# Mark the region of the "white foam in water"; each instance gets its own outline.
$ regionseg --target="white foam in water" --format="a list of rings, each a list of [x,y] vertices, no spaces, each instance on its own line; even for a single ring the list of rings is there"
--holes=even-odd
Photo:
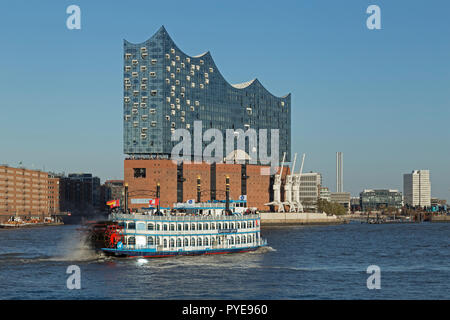
[[[88,234],[84,232],[69,232],[71,233],[66,233],[65,238],[63,238],[57,248],[63,251],[63,253],[61,256],[57,256],[46,259],[52,261],[95,261],[100,259],[104,259],[106,257],[101,253],[97,252],[89,246],[89,244],[87,240]]]

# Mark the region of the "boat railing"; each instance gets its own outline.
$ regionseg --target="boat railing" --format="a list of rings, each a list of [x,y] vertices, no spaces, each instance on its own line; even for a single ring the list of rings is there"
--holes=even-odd
[[[133,244],[124,245],[119,249],[130,250],[140,250],[149,249],[157,251],[163,251],[164,249],[169,250],[180,250],[188,248],[191,249],[191,246],[171,247],[167,247],[165,248],[161,245],[149,245],[141,244],[143,245]],[[222,241],[224,242],[220,243],[215,242],[210,245],[203,246],[206,250],[206,248],[210,247],[214,249],[219,248],[234,248],[240,244],[232,244],[226,241]],[[267,245],[267,239],[260,238],[253,242],[247,243],[250,245],[263,246]]]
[[[230,216],[224,215],[201,215],[169,216],[150,215],[134,214],[126,214],[114,213],[110,215],[112,220],[118,219],[116,220],[150,220],[173,221],[173,222],[180,221],[187,221],[192,222],[210,220],[210,221],[219,220],[227,220],[252,219],[257,219],[260,217],[259,214],[237,215]]]

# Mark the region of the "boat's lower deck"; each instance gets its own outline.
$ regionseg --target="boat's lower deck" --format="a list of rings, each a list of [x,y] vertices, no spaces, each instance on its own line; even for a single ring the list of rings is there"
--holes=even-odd
[[[201,255],[220,254],[224,254],[255,251],[263,245],[259,246],[250,247],[230,248],[225,248],[209,249],[195,250],[161,251],[135,250],[104,248],[100,249],[106,254],[120,257],[143,257],[141,258],[150,257],[167,257],[185,255]]]

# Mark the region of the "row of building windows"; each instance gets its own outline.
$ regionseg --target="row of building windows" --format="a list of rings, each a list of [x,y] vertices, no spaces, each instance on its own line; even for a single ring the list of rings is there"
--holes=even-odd
[[[129,222],[125,224],[125,222],[120,222],[118,226],[125,227],[129,230],[144,230],[146,229],[151,231],[155,230],[170,231],[206,230],[216,230],[216,226],[218,230],[241,229],[254,228],[256,225],[254,221],[240,222],[223,222],[225,223],[218,222],[217,224],[213,222],[211,223],[177,223],[179,224],[171,223],[163,223],[165,224],[157,223],[148,223],[146,224],[142,222],[141,223]]]

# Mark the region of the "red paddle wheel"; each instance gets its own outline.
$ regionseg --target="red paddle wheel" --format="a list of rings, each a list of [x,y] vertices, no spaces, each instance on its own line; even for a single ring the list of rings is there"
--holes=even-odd
[[[105,240],[105,246],[108,248],[116,248],[118,242],[121,241],[123,242],[123,227],[116,225],[108,225],[106,229],[104,238]]]

